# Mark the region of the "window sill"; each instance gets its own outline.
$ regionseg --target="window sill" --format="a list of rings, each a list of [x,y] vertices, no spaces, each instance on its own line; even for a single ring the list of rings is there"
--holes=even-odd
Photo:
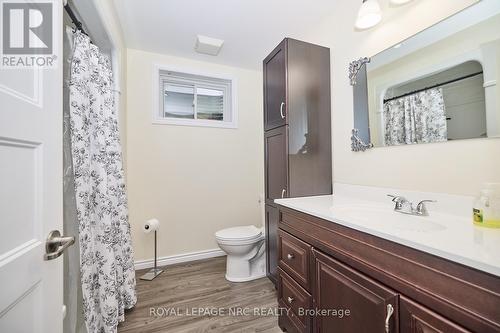
[[[236,121],[230,122],[210,120],[203,120],[181,119],[173,119],[159,118],[157,119],[153,119],[152,123],[156,125],[174,125],[179,126],[202,127],[223,128],[230,129],[237,129],[238,127]]]

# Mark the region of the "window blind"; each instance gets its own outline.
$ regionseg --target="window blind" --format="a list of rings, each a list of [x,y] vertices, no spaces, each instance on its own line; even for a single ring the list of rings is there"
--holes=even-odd
[[[194,94],[195,90],[194,87],[174,85],[170,84],[166,84],[164,92],[164,116],[167,117],[183,118],[194,119],[195,110],[194,107]]]
[[[197,100],[196,104],[197,118],[200,119],[219,120],[223,120],[224,108],[224,92],[219,90],[200,88],[196,88],[196,94]]]
[[[165,118],[190,119],[208,120],[232,122],[231,97],[231,80],[207,77],[203,76],[173,72],[162,72],[160,75],[160,87],[163,97],[161,102],[162,110],[161,116]]]

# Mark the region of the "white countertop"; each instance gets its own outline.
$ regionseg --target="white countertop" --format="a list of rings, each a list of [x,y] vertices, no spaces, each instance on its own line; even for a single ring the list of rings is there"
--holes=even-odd
[[[472,222],[472,198],[470,197],[431,193],[413,192],[399,190],[340,184],[334,184],[334,195],[284,199],[275,200],[277,204],[335,223],[419,250],[495,275],[500,277],[500,229],[491,229],[474,226]],[[417,217],[394,212],[394,203],[385,195],[390,193],[404,196],[414,203],[424,199],[438,200],[437,204],[428,204],[429,217]]]

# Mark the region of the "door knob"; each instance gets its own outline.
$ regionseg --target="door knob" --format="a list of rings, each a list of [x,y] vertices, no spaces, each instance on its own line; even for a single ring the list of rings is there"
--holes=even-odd
[[[60,232],[58,230],[54,230],[49,233],[46,242],[46,252],[44,256],[44,260],[52,260],[57,258],[63,253],[65,249],[74,244],[75,240],[74,236],[65,237],[61,236]]]

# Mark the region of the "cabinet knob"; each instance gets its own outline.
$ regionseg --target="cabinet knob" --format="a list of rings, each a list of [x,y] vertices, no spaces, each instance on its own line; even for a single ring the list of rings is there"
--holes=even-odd
[[[288,260],[290,260],[294,259],[295,256],[293,254],[289,253],[287,256]]]
[[[390,333],[390,320],[394,312],[394,308],[393,307],[391,304],[388,304],[387,307],[387,315],[385,321],[385,331],[386,333]]]
[[[286,116],[284,112],[284,108],[285,104],[283,101],[280,106],[280,114],[282,119],[285,119],[285,115]]]
[[[288,297],[287,300],[289,304],[293,303],[294,302],[294,298],[290,297]]]

